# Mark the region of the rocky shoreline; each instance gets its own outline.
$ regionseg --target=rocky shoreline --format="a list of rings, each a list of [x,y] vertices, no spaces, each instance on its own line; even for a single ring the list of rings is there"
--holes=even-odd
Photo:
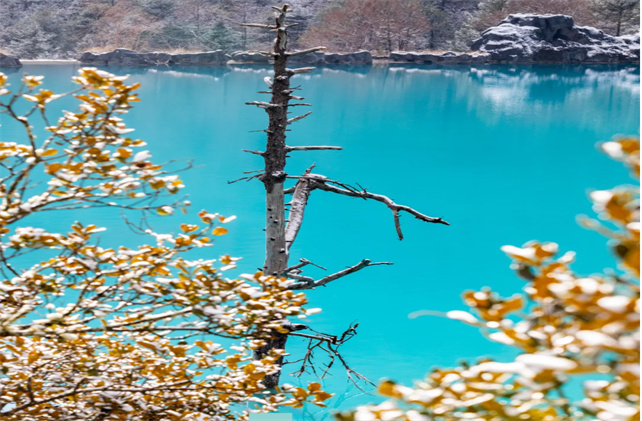
[[[514,14],[509,16],[497,25],[486,30],[472,45],[471,52],[461,53],[449,52],[441,53],[393,52],[384,57],[374,57],[368,50],[349,53],[330,53],[318,52],[290,57],[289,63],[296,65],[324,66],[329,65],[371,65],[375,62],[386,63],[410,63],[444,65],[501,64],[639,64],[640,54],[640,35],[615,37],[594,28],[576,26],[572,17],[561,15]],[[269,64],[270,57],[254,52],[236,52],[228,55],[223,50],[195,53],[174,54],[158,52],[140,53],[126,48],[104,53],[84,52],[78,61],[81,65],[104,66],[220,66],[242,64]],[[20,67],[23,63],[16,57],[0,54],[0,67]]]

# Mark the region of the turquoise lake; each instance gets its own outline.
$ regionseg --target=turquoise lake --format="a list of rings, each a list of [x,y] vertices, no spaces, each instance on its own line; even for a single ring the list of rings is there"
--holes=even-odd
[[[576,272],[590,274],[615,265],[607,252],[605,239],[578,226],[575,215],[593,213],[586,192],[634,182],[624,167],[597,151],[596,144],[618,134],[639,135],[640,95],[639,67],[512,67],[508,66],[456,67],[390,67],[324,68],[295,79],[313,110],[312,116],[293,125],[288,137],[290,145],[340,145],[345,151],[293,152],[288,163],[288,174],[297,175],[316,162],[315,172],[343,182],[361,185],[432,216],[443,217],[451,226],[422,223],[406,214],[401,217],[405,240],[397,240],[391,213],[384,205],[318,191],[312,193],[302,229],[292,252],[292,262],[304,257],[334,272],[367,258],[396,264],[369,268],[309,293],[310,306],[324,309],[306,322],[315,330],[338,335],[352,322],[359,321],[358,335],[345,345],[344,354],[352,367],[375,382],[384,377],[408,383],[421,377],[434,366],[451,366],[462,360],[488,355],[501,360],[513,358],[512,348],[488,342],[475,328],[438,317],[407,318],[409,313],[423,309],[442,311],[465,309],[460,298],[462,291],[489,286],[507,296],[521,291],[523,282],[511,272],[509,259],[499,250],[503,244],[520,245],[530,240],[556,241],[562,251],[577,251]],[[183,174],[194,216],[201,209],[239,217],[209,253],[243,257],[237,274],[253,271],[264,263],[264,189],[259,181],[227,183],[261,167],[263,160],[240,149],[262,149],[265,136],[256,132],[267,125],[265,112],[243,103],[261,99],[267,67],[150,69],[113,67],[104,69],[117,74],[131,74],[131,81],[141,82],[141,100],[126,118],[136,137],[146,140],[156,162],[194,159],[195,168]],[[106,226],[105,242],[140,242],[122,223],[118,212],[96,210],[31,222],[64,227],[76,219]],[[14,87],[23,73],[45,75],[45,87],[58,92],[70,90],[77,65],[28,65],[9,74]],[[352,387],[337,362],[325,382],[326,390],[338,393],[330,407],[345,408],[379,400]],[[157,231],[175,231],[185,217],[175,216],[153,219]],[[292,337],[287,350],[298,360],[307,342]],[[8,123],[0,129],[0,141],[15,140],[20,131]],[[327,411],[310,407],[294,419],[322,419]],[[69,110],[75,101],[66,97],[60,106]],[[301,381],[285,374],[282,381],[293,383]],[[323,276],[318,269],[311,276]]]

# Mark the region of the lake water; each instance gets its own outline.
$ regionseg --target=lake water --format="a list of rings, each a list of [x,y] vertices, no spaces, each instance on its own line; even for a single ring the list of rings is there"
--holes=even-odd
[[[317,172],[337,180],[359,184],[433,216],[444,217],[452,226],[424,224],[407,215],[401,216],[405,239],[398,241],[390,211],[381,204],[316,191],[312,193],[304,224],[292,253],[292,261],[304,257],[335,272],[364,258],[395,263],[366,269],[308,294],[312,306],[324,309],[308,321],[315,330],[340,334],[352,321],[360,321],[359,334],[345,346],[344,353],[351,366],[375,382],[384,376],[408,383],[423,376],[433,365],[448,366],[486,354],[504,360],[512,357],[511,348],[488,342],[473,328],[454,321],[431,317],[408,320],[408,313],[422,309],[445,311],[464,308],[459,297],[464,290],[490,286],[506,296],[520,291],[523,284],[509,269],[509,260],[499,249],[504,244],[520,245],[531,239],[559,242],[561,249],[578,251],[577,272],[591,274],[613,265],[601,236],[578,227],[575,215],[592,213],[586,192],[632,181],[625,169],[599,152],[594,145],[617,134],[639,134],[639,67],[425,67],[378,66],[349,69],[321,69],[296,79],[314,114],[293,126],[288,138],[291,145],[341,145],[345,151],[292,152],[287,171],[295,176],[314,162]],[[202,209],[239,217],[209,253],[243,256],[240,273],[251,271],[263,264],[263,186],[258,182],[226,184],[246,171],[260,169],[263,160],[240,149],[262,149],[264,135],[248,132],[266,127],[266,113],[243,103],[263,99],[256,91],[266,89],[263,79],[270,71],[262,67],[153,69],[107,68],[141,83],[141,101],[125,119],[139,137],[147,141],[156,161],[195,159],[196,168],[183,175],[194,213]],[[105,241],[138,241],[120,222],[118,212],[93,211],[84,214],[60,215],[55,222],[62,225],[77,219],[97,222],[108,227]],[[23,72],[45,75],[45,86],[56,91],[67,91],[78,67],[70,65],[28,65],[10,75],[15,85]],[[345,408],[378,399],[352,388],[337,362],[324,386],[339,395],[329,406]],[[171,216],[153,221],[158,230],[175,231],[183,216]],[[11,124],[0,129],[1,140],[10,140],[19,134]],[[306,342],[291,338],[288,351],[300,356]],[[322,418],[326,412],[311,408],[294,418]],[[293,383],[299,381],[284,374],[283,380]]]

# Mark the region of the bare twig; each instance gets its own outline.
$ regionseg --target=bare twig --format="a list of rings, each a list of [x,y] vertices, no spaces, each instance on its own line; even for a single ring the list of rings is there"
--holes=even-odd
[[[253,179],[261,177],[264,174],[260,173],[262,174],[256,174],[249,176],[244,177],[230,181],[226,182],[229,184],[232,184],[241,181],[249,181]]]
[[[292,123],[303,119],[311,114],[312,113],[311,111],[304,114],[287,120],[287,124],[292,124]],[[291,95],[291,98],[299,100],[298,99],[301,97],[296,97]]]
[[[302,258],[298,264],[288,267],[283,273],[284,276],[291,272],[296,271],[301,268],[308,265],[311,265],[323,270],[327,270],[327,269],[310,261],[306,259]]]
[[[336,360],[340,361],[344,368],[350,381],[362,392],[367,393],[359,385],[359,381],[365,381],[374,387],[374,383],[367,378],[350,367],[340,352],[339,347],[356,335],[356,330],[358,323],[349,325],[348,329],[339,336],[330,335],[319,332],[315,335],[296,332],[289,332],[288,335],[301,337],[309,339],[308,348],[306,353],[303,358],[294,362],[301,362],[300,368],[295,372],[291,374],[298,377],[307,372],[308,366],[318,378],[324,378]],[[319,376],[315,368],[314,359],[314,350],[321,349],[327,354],[330,360],[325,366],[323,373]]]
[[[306,278],[305,283],[300,282],[290,285],[287,289],[294,290],[301,290],[314,288],[323,286],[333,281],[341,278],[369,266],[382,265],[391,265],[394,263],[388,262],[372,262],[368,259],[364,259],[357,264],[343,270],[327,276],[311,283]],[[294,279],[297,279],[293,276],[290,276]]]
[[[313,67],[303,67],[305,68],[289,69],[288,70],[289,74],[294,75],[299,74],[303,74],[308,73],[316,69]],[[292,88],[293,90],[299,88]]]
[[[287,146],[286,149],[288,152],[293,151],[303,151],[324,150],[343,150],[343,148],[338,146]]]
[[[240,26],[249,27],[266,29],[275,30],[277,29],[277,27],[273,25],[262,24],[250,23],[241,23]]]

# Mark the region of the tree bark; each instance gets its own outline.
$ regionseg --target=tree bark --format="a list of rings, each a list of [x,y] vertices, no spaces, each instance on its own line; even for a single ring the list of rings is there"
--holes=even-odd
[[[271,82],[271,98],[270,103],[263,106],[268,114],[269,120],[266,149],[263,154],[265,166],[265,171],[260,178],[264,185],[266,193],[266,258],[263,270],[266,275],[275,276],[281,276],[288,266],[288,252],[285,236],[285,206],[284,183],[287,175],[285,171],[287,149],[285,141],[288,122],[288,105],[291,98],[290,81],[291,74],[287,69],[287,26],[285,26],[285,18],[288,7],[284,5],[276,18],[275,28],[277,36],[274,42],[273,52],[274,64],[274,76]],[[266,345],[256,350],[254,354],[254,359],[260,359],[266,356],[272,349],[285,349],[287,334],[280,333],[275,331],[273,337],[267,341]],[[279,385],[280,371],[265,377],[264,382],[265,388],[273,388]],[[289,330],[290,323],[284,319],[283,327]],[[282,365],[283,360],[282,356],[277,362],[278,367]]]
[[[265,172],[261,178],[266,190],[266,260],[264,266],[264,273],[274,276],[278,276],[287,268],[288,254],[285,239],[285,213],[283,185],[287,175],[285,171],[286,157],[285,131],[287,126],[287,114],[290,95],[290,79],[286,67],[287,57],[285,53],[287,42],[285,31],[277,30],[277,37],[275,41],[274,76],[272,83],[272,97],[267,111],[269,116],[269,124],[267,132],[267,147],[263,155],[265,163]]]

